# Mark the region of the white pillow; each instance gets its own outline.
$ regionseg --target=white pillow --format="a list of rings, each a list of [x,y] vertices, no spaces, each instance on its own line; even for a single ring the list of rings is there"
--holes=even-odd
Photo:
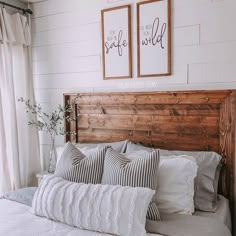
[[[169,213],[192,214],[194,211],[194,179],[197,175],[197,171],[198,167],[194,158],[188,156],[182,155],[180,156],[175,156],[165,157],[161,156],[159,167],[158,178],[158,183],[156,197],[155,201],[156,201],[158,208],[160,212]]]
[[[145,224],[148,206],[155,192],[147,188],[137,188],[106,185],[95,185],[69,182],[61,178],[49,175],[44,177],[40,186],[34,196],[31,211],[36,215],[44,217],[83,229],[122,236],[146,236]]]
[[[61,146],[58,146],[56,149],[57,156],[57,160],[56,167],[61,157],[65,147],[65,145]]]

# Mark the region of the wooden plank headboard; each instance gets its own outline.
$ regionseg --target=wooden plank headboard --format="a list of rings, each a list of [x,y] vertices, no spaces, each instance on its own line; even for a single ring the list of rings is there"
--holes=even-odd
[[[235,141],[236,97],[236,92],[231,90],[225,90],[221,91],[195,91],[173,92],[152,92],[130,93],[102,93],[80,94],[64,94],[65,103],[69,102],[73,105],[74,111],[74,115],[78,117],[77,122],[70,124],[65,123],[66,131],[77,131],[77,136],[67,136],[65,141],[80,142],[110,142],[128,139],[134,142],[141,142],[145,145],[169,150],[214,151],[219,153],[223,156],[224,166],[221,176],[219,192],[226,196],[230,201],[232,210],[234,201],[234,175]]]

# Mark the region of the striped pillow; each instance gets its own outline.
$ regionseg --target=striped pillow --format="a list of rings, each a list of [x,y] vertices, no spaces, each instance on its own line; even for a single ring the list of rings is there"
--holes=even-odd
[[[84,154],[72,144],[69,141],[65,146],[64,150],[58,163],[55,173],[55,175],[65,179],[69,181],[81,183],[88,183],[97,184],[101,183],[102,174],[103,172],[104,160],[106,152],[108,147],[97,148],[93,150],[89,150],[89,152]]]
[[[115,151],[111,148],[109,148],[106,153],[104,165],[104,169],[102,179],[102,184],[115,185],[127,186],[136,187],[142,187],[149,188],[156,191],[157,185],[157,178],[159,166],[159,149],[152,152],[146,152],[136,153],[136,158],[132,157],[128,155],[126,156],[119,153]],[[157,207],[155,203],[151,202],[148,209],[147,218],[151,220],[160,220],[160,215]]]

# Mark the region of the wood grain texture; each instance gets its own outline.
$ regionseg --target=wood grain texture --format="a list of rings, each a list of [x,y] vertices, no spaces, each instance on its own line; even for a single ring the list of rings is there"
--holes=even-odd
[[[224,159],[224,167],[221,173],[222,180],[220,186],[220,190],[230,201],[231,210],[233,217],[233,221],[234,219],[234,191],[235,191],[234,187],[235,181],[234,182],[235,176],[235,137],[236,107],[236,91],[232,91],[232,93],[223,101],[221,105],[220,120],[220,153]]]
[[[101,93],[79,94],[64,94],[65,102],[69,101],[73,106],[77,113],[78,118],[76,123],[66,127],[67,131],[77,131],[78,134],[75,140],[68,136],[65,141],[94,142],[113,142],[128,139],[134,142],[141,142],[148,146],[171,150],[206,151],[214,151],[220,153],[223,157],[224,167],[221,174],[221,178],[218,191],[230,200],[231,207],[233,215],[234,195],[234,170],[235,148],[235,130],[236,108],[236,92],[231,90],[222,90],[220,91],[195,91],[173,92],[154,92],[124,93]]]

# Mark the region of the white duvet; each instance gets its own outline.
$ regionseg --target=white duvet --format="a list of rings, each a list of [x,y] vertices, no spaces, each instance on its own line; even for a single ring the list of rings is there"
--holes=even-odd
[[[29,211],[30,207],[26,206],[22,204],[7,200],[3,199],[0,202],[0,236],[60,236],[108,236],[108,234],[105,234],[88,231],[82,230],[46,219],[33,215]],[[150,236],[159,236],[156,234],[147,234]]]

